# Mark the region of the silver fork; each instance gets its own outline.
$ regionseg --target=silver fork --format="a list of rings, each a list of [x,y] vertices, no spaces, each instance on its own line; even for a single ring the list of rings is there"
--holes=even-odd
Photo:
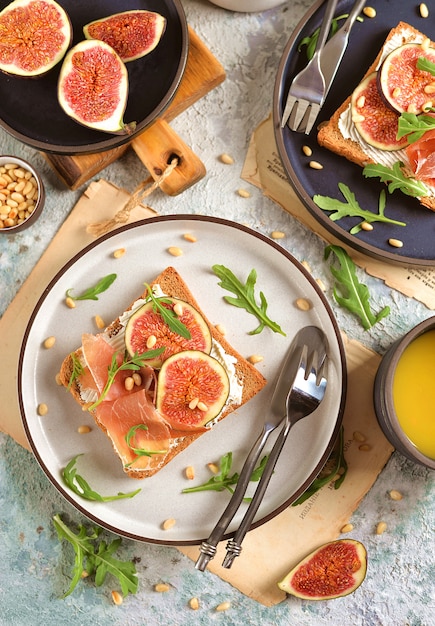
[[[252,472],[270,434],[283,422],[286,417],[289,392],[301,367],[301,361],[306,345],[317,345],[319,333],[324,334],[316,327],[309,326],[303,328],[298,332],[293,340],[277,381],[270,405],[270,414],[266,417],[262,431],[250,451],[241,472],[234,492],[231,499],[207,540],[203,541],[200,547],[200,553],[195,566],[199,571],[204,571],[208,563],[216,555],[216,548],[243,500]]]
[[[326,87],[320,64],[320,54],[326,42],[338,0],[328,0],[313,57],[304,69],[293,79],[287,98],[281,122],[281,127],[285,126],[288,121],[290,129],[295,131],[304,130],[306,135],[310,133],[324,100]]]
[[[311,414],[320,404],[325,394],[327,382],[327,364],[326,343],[323,333],[319,330],[315,351],[309,352],[307,344],[304,348],[299,369],[294,383],[287,398],[287,413],[284,426],[280,432],[270,454],[258,486],[248,508],[234,537],[228,541],[226,548],[227,552],[223,562],[223,567],[229,569],[235,558],[240,555],[242,548],[241,544],[250,527],[268,486],[276,464],[292,427],[300,420]]]

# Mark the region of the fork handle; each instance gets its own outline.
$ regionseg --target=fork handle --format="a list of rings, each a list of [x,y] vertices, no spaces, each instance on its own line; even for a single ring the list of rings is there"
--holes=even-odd
[[[254,470],[259,457],[272,430],[265,426],[249,452],[240,474],[235,490],[226,508],[211,533],[207,540],[203,541],[200,547],[200,554],[194,567],[200,571],[204,571],[209,561],[215,556],[217,544],[220,542],[224,534],[237,511],[245,495],[252,473]]]
[[[326,7],[324,16],[321,25],[315,49],[314,54],[320,52],[324,46],[326,42],[330,29],[331,22],[334,16],[335,11],[338,0],[328,0]]]
[[[282,428],[270,453],[269,458],[264,469],[260,480],[253,497],[238,529],[233,538],[228,541],[227,548],[227,553],[222,564],[224,568],[230,569],[235,557],[240,555],[242,542],[249,529],[261,503],[266,490],[268,486],[276,464],[291,428],[290,422]]]

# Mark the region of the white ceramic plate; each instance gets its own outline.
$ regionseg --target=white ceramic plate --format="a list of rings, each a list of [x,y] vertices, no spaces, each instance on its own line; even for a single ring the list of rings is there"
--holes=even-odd
[[[295,426],[278,463],[265,498],[254,522],[256,527],[293,502],[312,481],[324,464],[340,428],[346,388],[344,353],[337,324],[323,295],[312,278],[290,254],[271,240],[247,228],[225,220],[195,216],[169,216],[153,218],[124,227],[100,239],[71,260],[58,274],[44,292],[29,322],[22,346],[18,379],[20,404],[25,429],[36,458],[55,487],[80,511],[100,525],[121,535],[144,541],[169,544],[197,544],[207,537],[230,498],[228,491],[181,494],[183,488],[205,482],[211,475],[206,463],[216,462],[230,450],[233,454],[233,470],[239,471],[250,448],[261,429],[276,374],[296,331],[304,325],[317,325],[328,335],[331,363],[326,396],[318,410]],[[95,332],[94,317],[97,313],[109,324],[143,291],[143,283],[152,281],[167,265],[174,265],[186,281],[210,322],[224,324],[229,342],[243,355],[261,354],[265,360],[257,366],[270,383],[256,397],[196,441],[153,477],[138,481],[125,475],[107,437],[64,389],[56,385],[55,377],[65,356],[80,345],[82,332]],[[211,268],[213,264],[224,264],[245,281],[251,269],[255,268],[258,274],[256,294],[261,288],[269,303],[268,314],[288,333],[286,338],[267,329],[257,335],[247,334],[257,326],[257,320],[242,309],[235,308],[222,299],[228,293],[221,288]],[[79,454],[78,471],[102,496],[143,488],[135,498],[106,503],[86,501],[72,493],[62,482],[61,471],[72,457]],[[79,301],[75,310],[65,307],[65,291],[72,288],[77,294],[111,272],[118,274],[115,283],[95,301]],[[306,313],[296,307],[295,300],[301,297],[309,299],[314,306]],[[169,245],[180,246],[185,253],[177,258],[166,252]],[[177,524],[169,531],[162,530],[162,521],[173,517]],[[188,465],[195,467],[195,480],[188,481],[183,472]],[[49,350],[43,348],[45,337],[56,336],[55,346]],[[76,429],[83,424],[93,425],[91,433],[81,436]],[[49,410],[45,416],[37,416],[37,405],[46,403]],[[113,258],[113,251],[121,247],[127,248],[121,259]],[[229,528],[228,535],[234,532],[241,519],[241,512]],[[197,243],[188,243],[182,236],[188,232],[195,235]]]

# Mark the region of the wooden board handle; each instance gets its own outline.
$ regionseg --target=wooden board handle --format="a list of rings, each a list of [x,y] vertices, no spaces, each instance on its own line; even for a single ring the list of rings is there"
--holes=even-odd
[[[159,184],[163,192],[171,196],[179,194],[205,176],[206,170],[204,164],[164,120],[158,119],[147,129],[131,142],[132,147],[153,178],[157,180],[167,168],[175,155],[178,159],[178,164],[168,177]]]

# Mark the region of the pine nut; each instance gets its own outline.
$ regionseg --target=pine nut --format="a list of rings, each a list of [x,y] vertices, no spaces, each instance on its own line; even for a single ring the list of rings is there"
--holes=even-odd
[[[195,397],[189,402],[189,406],[188,404],[190,410],[193,410],[197,408],[199,402],[199,398]]]
[[[305,260],[303,260],[301,264],[310,274],[312,271],[310,264]]]
[[[373,231],[374,228],[372,224],[366,221],[362,221],[360,225],[361,229],[365,231]]]
[[[302,151],[305,156],[310,157],[312,154],[312,150],[309,146],[305,145],[302,147]]]
[[[135,385],[137,386],[141,386],[142,382],[142,378],[140,374],[138,372],[134,372],[132,375],[133,380]]]
[[[376,10],[372,7],[366,7],[363,9],[363,13],[366,17],[373,18],[376,16]]]
[[[359,446],[359,450],[362,451],[369,451],[371,448],[371,446],[367,444],[363,444]]]
[[[45,416],[48,412],[48,406],[44,403],[40,403],[37,408],[37,412],[39,416]]]
[[[153,348],[156,345],[157,339],[155,335],[150,335],[147,340],[146,343],[146,347],[149,349]]]
[[[245,198],[249,198],[251,197],[251,193],[249,191],[242,188],[241,188],[237,190],[238,195],[241,197]]]
[[[324,292],[326,291],[326,286],[323,281],[319,278],[318,279],[317,277],[316,282],[321,290]]]
[[[220,159],[222,163],[230,165],[234,163],[234,159],[229,154],[225,153],[223,153],[222,155],[221,153]]]
[[[8,228],[16,226],[29,217],[34,208],[34,202],[32,201],[33,206],[32,211],[28,211],[26,191],[26,185],[36,200],[38,195],[38,185],[31,172],[19,167],[13,163],[7,163],[0,167],[0,228]],[[27,174],[32,181],[26,179]]]
[[[112,591],[111,594],[113,603],[116,605],[121,605],[123,602],[123,598],[121,594],[117,591]]]
[[[119,248],[113,252],[113,257],[117,259],[123,257],[126,251],[126,249],[124,248]]]
[[[419,7],[420,14],[422,18],[427,18],[429,15],[429,11],[427,6],[425,3],[421,3]]]
[[[366,441],[366,438],[364,434],[359,431],[354,431],[353,435],[353,439],[356,441],[361,442],[361,443]]]
[[[77,428],[77,432],[80,434],[86,434],[90,432],[91,432],[91,428],[87,425],[82,425]]]
[[[285,237],[285,233],[281,231],[276,230],[271,232],[271,238],[276,240],[281,239],[282,239]]]
[[[173,309],[174,313],[179,317],[183,314],[183,307],[181,303],[179,302],[178,302],[174,305]]]
[[[132,376],[129,376],[125,378],[124,382],[124,386],[126,390],[127,391],[131,391],[134,387],[134,380]]]
[[[170,585],[166,583],[158,583],[154,586],[154,590],[157,592],[161,593],[168,592],[170,589]]]
[[[193,243],[197,241],[197,237],[190,233],[185,233],[183,236],[183,237],[185,240]]]
[[[170,254],[175,257],[178,257],[182,255],[183,253],[182,249],[177,246],[170,246],[168,249],[169,254]]]
[[[216,475],[219,471],[219,468],[217,464],[215,463],[208,463],[207,466],[212,473]]]
[[[303,298],[298,298],[295,303],[297,308],[303,311],[307,311],[311,310],[312,306],[313,306],[311,302],[307,299]]]
[[[386,522],[382,521],[378,523],[376,529],[376,534],[379,535],[383,534],[386,530],[387,529],[387,525]]]
[[[208,409],[208,407],[204,402],[200,401],[199,403],[198,401],[197,408],[202,412],[206,412]]]
[[[188,603],[189,607],[193,610],[198,610],[199,606],[199,602],[198,598],[194,597],[190,599]]]
[[[357,99],[356,104],[358,108],[363,108],[365,104],[365,99],[366,99],[364,95],[362,95]]]
[[[76,307],[76,305],[74,301],[71,297],[67,297],[65,301],[67,307],[72,309]]]
[[[173,518],[168,518],[170,519],[165,520],[162,525],[163,530],[168,530],[175,526],[176,522],[177,521]]]
[[[97,315],[95,317],[95,322],[98,329],[104,329],[105,327],[105,323],[101,316]]]
[[[397,501],[401,500],[403,497],[403,496],[399,491],[395,490],[391,490],[389,493],[391,499]]]
[[[194,467],[192,466],[188,466],[185,471],[186,478],[189,480],[193,480],[195,476]]]
[[[341,528],[340,532],[344,534],[352,531],[354,528],[353,524],[349,523],[347,523]]]
[[[403,247],[403,243],[401,240],[393,238],[390,238],[388,241],[389,244],[394,247],[399,248]]]
[[[53,347],[55,343],[56,339],[54,336],[49,336],[51,337],[46,338],[43,344],[46,349],[49,349]]]
[[[309,162],[309,167],[316,170],[320,170],[323,169],[323,165],[317,161],[312,160],[312,161]]]
[[[247,360],[252,364],[254,365],[263,361],[264,359],[264,357],[260,355],[256,354],[249,356]]]
[[[223,602],[216,607],[216,611],[220,612],[225,611],[229,609],[231,605],[229,601],[224,601],[226,602]]]

